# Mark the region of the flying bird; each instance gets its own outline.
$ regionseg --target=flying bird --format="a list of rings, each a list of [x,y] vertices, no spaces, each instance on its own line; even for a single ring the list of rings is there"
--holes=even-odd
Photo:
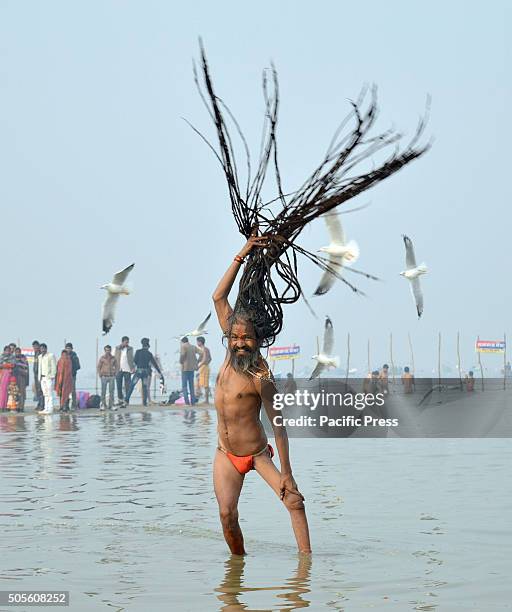
[[[208,333],[206,329],[205,329],[208,322],[211,316],[211,312],[210,312],[205,319],[201,322],[197,328],[192,331],[189,332],[181,335],[180,338],[184,336],[190,336],[194,337],[203,335]]]
[[[341,267],[353,264],[359,258],[359,248],[358,243],[352,240],[347,243],[339,216],[339,214],[323,214],[330,239],[330,244],[319,249],[320,252],[328,253],[329,257],[328,265],[337,271],[341,271]],[[334,284],[337,278],[332,273],[326,270],[322,276],[314,295],[324,295]]]
[[[418,318],[422,317],[423,309],[423,295],[420,284],[419,276],[428,272],[427,266],[424,263],[417,265],[412,241],[407,235],[402,235],[404,241],[406,253],[406,270],[401,272],[399,274],[408,279],[410,284],[411,290],[415,301]]]
[[[332,322],[328,316],[326,317],[322,350],[316,355],[312,357],[317,363],[309,379],[309,381],[319,376],[322,371],[328,367],[332,367],[336,368],[339,367],[339,358],[331,355],[334,348],[334,334]]]
[[[120,295],[127,295],[131,292],[124,284],[128,275],[133,268],[135,264],[132,264],[116,274],[115,274],[111,282],[104,285],[100,288],[106,290],[108,294],[103,306],[102,320],[103,334],[107,334],[110,330],[114,322],[115,309]]]

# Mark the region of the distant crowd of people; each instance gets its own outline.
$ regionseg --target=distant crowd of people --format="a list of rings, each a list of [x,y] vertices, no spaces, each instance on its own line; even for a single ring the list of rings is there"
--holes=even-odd
[[[142,389],[142,404],[147,407],[150,398],[150,384],[153,369],[160,375],[160,384],[163,389],[165,382],[161,365],[150,350],[150,340],[142,337],[141,348],[135,351],[128,336],[123,336],[119,345],[113,350],[111,345],[106,345],[96,367],[101,384],[100,409],[116,409],[127,406],[139,381]],[[58,398],[58,408],[61,413],[77,409],[77,395],[76,378],[81,366],[79,358],[71,342],[67,342],[58,359],[49,351],[46,342],[33,341],[32,385],[37,412],[51,415],[54,411],[54,391]],[[186,405],[195,405],[202,396],[207,404],[210,398],[210,387],[209,383],[211,355],[203,335],[196,338],[196,346],[190,344],[187,337],[182,338],[180,344],[180,360],[182,379],[182,392]],[[5,346],[0,357],[0,409],[23,412],[31,379],[29,361],[16,344],[12,343]],[[117,389],[117,401],[113,398]]]
[[[76,375],[81,366],[79,359],[70,342],[66,344],[58,361],[53,354],[49,352],[46,344],[35,340],[32,345],[34,355],[33,364],[33,381],[34,398],[37,410],[44,414],[51,414],[53,410],[53,390],[60,397],[60,407],[63,412],[76,408]],[[30,383],[30,369],[28,359],[14,342],[5,346],[0,357],[0,409],[23,412],[25,407],[27,389]]]

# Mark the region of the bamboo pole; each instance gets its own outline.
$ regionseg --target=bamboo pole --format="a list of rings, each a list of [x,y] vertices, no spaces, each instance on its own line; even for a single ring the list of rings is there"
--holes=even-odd
[[[295,371],[295,359],[292,359],[292,376],[294,379]]]
[[[480,351],[476,351],[478,352],[478,361],[480,369],[481,376],[482,390],[483,392],[484,388],[484,381],[483,368],[481,359],[481,355]],[[477,338],[477,342],[479,339],[479,335]]]
[[[410,351],[411,358],[411,362],[412,372],[413,376],[415,376],[415,372],[414,355],[413,347],[411,337],[409,332],[408,335],[408,340]]]
[[[346,376],[345,383],[346,387],[348,385],[348,381],[350,364],[350,333],[348,333],[347,336],[347,355]]]
[[[457,335],[457,350],[458,368],[460,385],[461,391],[463,388],[462,376],[461,369],[460,346],[460,334],[458,330]]]
[[[154,375],[153,386],[153,401],[156,401],[157,389],[157,381],[155,376]],[[155,338],[154,342],[155,352],[155,360],[157,359],[158,353],[157,349],[158,347],[157,339]]]
[[[391,332],[390,334],[390,359],[392,371],[392,378],[393,384],[395,381],[395,369],[393,355],[393,336]]]
[[[97,396],[98,392],[98,373],[97,366],[99,358],[99,340],[97,336],[96,339],[96,352],[95,371],[96,375],[95,376],[95,393]]]
[[[504,333],[504,362],[503,374],[504,372],[503,381],[503,385],[504,391],[506,388],[506,378],[507,374],[506,359],[506,333]]]
[[[438,335],[438,383],[440,387],[441,385],[441,332],[439,332]]]

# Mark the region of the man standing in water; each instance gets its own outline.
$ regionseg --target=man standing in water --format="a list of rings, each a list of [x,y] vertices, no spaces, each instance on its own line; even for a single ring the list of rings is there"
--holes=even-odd
[[[214,485],[224,536],[232,554],[245,555],[243,536],[238,521],[238,502],[246,473],[253,469],[264,479],[281,499],[289,512],[299,552],[311,553],[308,525],[302,496],[293,477],[289,457],[288,437],[285,428],[274,424],[274,417],[281,413],[273,407],[273,399],[276,389],[269,369],[260,352],[260,343],[249,312],[234,312],[228,301],[228,296],[244,258],[255,248],[265,246],[265,237],[252,236],[234,260],[222,278],[214,293],[213,298],[219,322],[228,344],[226,357],[218,375],[215,396],[215,404],[217,412],[219,442],[215,457],[213,472]],[[260,417],[262,402],[272,425],[281,466],[280,472],[272,462],[273,450],[268,443]]]

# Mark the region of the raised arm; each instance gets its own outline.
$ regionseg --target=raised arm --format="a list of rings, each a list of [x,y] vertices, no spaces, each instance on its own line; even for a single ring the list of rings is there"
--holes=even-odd
[[[253,247],[266,245],[267,239],[263,236],[251,236],[247,241],[245,245],[235,257],[233,261],[221,279],[213,294],[212,298],[214,302],[216,312],[219,323],[223,332],[226,333],[228,328],[228,320],[233,311],[229,303],[228,298],[229,294],[242,264],[245,258],[251,251]]]

